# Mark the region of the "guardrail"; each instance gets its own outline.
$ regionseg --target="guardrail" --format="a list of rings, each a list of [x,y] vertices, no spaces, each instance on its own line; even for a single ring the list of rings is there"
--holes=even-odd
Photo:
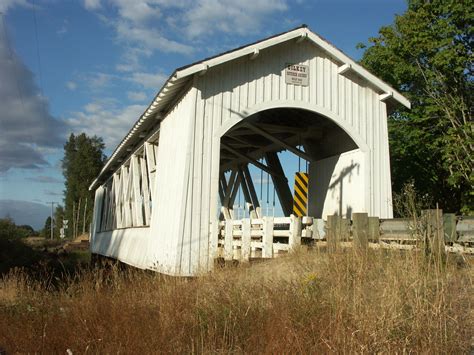
[[[444,214],[439,210],[428,210],[418,219],[381,219],[374,217],[368,217],[366,213],[353,213],[352,221],[338,216],[328,216],[327,221],[307,216],[300,218],[293,215],[289,217],[265,217],[257,219],[246,218],[238,220],[227,220],[219,222],[218,229],[218,239],[216,247],[216,257],[228,260],[237,260],[246,261],[256,258],[271,258],[286,253],[293,248],[303,245],[325,245],[330,249],[351,246],[362,248],[413,249],[419,248],[429,240],[431,249],[437,248],[443,252],[452,252],[474,254],[474,217],[457,217],[451,214]]]

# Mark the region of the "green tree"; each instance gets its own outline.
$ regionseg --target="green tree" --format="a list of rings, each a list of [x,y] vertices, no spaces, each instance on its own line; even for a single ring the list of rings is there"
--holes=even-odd
[[[23,225],[17,226],[13,220],[9,216],[4,218],[0,218],[0,238],[9,239],[13,239],[24,238],[37,235],[35,231],[31,226],[27,225]]]
[[[2,238],[9,239],[18,237],[17,232],[17,228],[13,220],[10,217],[0,218],[0,238]]]
[[[60,234],[60,230],[63,226],[64,212],[64,208],[60,205],[58,205],[55,210],[54,215],[54,226],[53,230],[54,236],[55,238],[59,238]]]
[[[65,178],[65,205],[64,218],[69,221],[66,236],[72,236],[75,228],[80,234],[83,230],[88,231],[88,226],[91,221],[93,209],[94,193],[88,190],[89,186],[99,173],[103,166],[106,158],[103,152],[105,146],[101,138],[96,136],[90,137],[83,133],[76,136],[73,133],[64,147],[64,157],[62,163],[63,174]],[[84,210],[85,212],[85,227],[84,224]]]
[[[438,202],[443,209],[455,212],[473,213],[473,187],[474,183],[473,166],[474,139],[472,119],[473,105],[473,41],[474,2],[454,0],[409,0],[407,12],[396,17],[393,24],[381,28],[377,37],[369,39],[369,45],[365,51],[361,63],[372,72],[404,93],[412,103],[412,110],[399,108],[389,117],[389,133],[391,153],[393,188],[395,192],[400,192],[405,182],[414,179],[416,190],[423,194],[431,195],[434,202]]]
[[[43,228],[41,232],[41,236],[44,238],[49,239],[51,236],[51,216],[48,216],[45,221],[44,227]]]

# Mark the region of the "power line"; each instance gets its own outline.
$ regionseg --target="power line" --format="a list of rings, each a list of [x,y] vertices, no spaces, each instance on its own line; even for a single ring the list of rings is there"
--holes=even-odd
[[[3,29],[5,40],[6,45],[9,53],[10,60],[12,64],[13,68],[13,74],[15,81],[19,97],[23,111],[26,113],[23,97],[20,84],[19,85],[18,77],[16,74],[16,67],[13,55],[13,50],[12,50],[8,35],[4,13],[0,12],[0,14],[2,18]]]
[[[36,42],[37,56],[38,67],[39,77],[39,86],[40,92],[42,97],[44,97],[42,85],[42,72],[40,55],[39,44],[37,23],[36,10],[36,4],[34,0],[32,1],[33,5],[33,8],[34,26]]]

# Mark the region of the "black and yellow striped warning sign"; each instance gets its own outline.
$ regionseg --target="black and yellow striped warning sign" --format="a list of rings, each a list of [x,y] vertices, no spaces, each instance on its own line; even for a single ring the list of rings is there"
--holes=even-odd
[[[293,214],[299,217],[306,216],[307,214],[308,192],[308,187],[309,177],[307,173],[301,172],[296,172],[295,177],[294,191]]]

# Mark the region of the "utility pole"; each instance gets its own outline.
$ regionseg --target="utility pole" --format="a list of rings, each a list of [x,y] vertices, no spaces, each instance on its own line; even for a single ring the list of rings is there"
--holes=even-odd
[[[54,204],[56,204],[56,202],[48,202],[46,203],[51,203],[51,221],[50,226],[51,232],[51,236],[50,237],[52,241],[53,239],[53,228],[54,224],[53,219],[54,208]]]

